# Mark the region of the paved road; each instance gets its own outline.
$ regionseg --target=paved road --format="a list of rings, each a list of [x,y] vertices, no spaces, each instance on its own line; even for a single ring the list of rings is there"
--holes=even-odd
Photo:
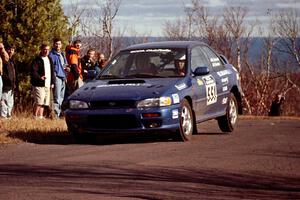
[[[265,120],[239,120],[239,126],[233,134],[222,134],[218,129],[215,121],[203,124],[198,127],[200,134],[194,136],[192,141],[187,143],[172,141],[166,137],[132,136],[128,139],[122,139],[106,140],[105,144],[91,145],[80,145],[69,142],[62,144],[56,136],[56,141],[46,144],[29,143],[0,146],[0,199],[273,199],[300,199],[300,120],[286,120],[269,119]]]

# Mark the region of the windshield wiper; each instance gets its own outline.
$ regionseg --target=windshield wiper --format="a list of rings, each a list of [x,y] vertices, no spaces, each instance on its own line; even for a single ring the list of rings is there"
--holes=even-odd
[[[143,73],[138,73],[136,74],[131,74],[124,77],[125,78],[162,78],[164,77],[156,75]]]

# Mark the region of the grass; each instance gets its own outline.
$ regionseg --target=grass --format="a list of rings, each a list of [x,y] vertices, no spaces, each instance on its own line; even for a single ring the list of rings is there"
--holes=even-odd
[[[71,137],[67,131],[67,127],[65,122],[63,119],[57,120],[52,120],[48,119],[42,120],[36,120],[32,118],[28,117],[14,117],[10,120],[4,119],[0,119],[0,144],[22,143],[24,142],[39,143],[57,144],[62,143],[60,144],[68,143],[72,141]]]
[[[74,143],[73,139],[67,130],[67,126],[64,119],[56,120],[44,119],[46,120],[36,120],[31,117],[27,115],[21,115],[8,120],[0,119],[0,144],[14,144],[23,143],[48,144],[69,144]],[[294,120],[300,120],[300,117],[272,117],[272,118],[265,116],[240,116],[240,120]]]

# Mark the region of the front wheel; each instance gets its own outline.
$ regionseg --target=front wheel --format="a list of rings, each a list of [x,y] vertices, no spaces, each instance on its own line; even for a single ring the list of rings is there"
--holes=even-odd
[[[224,132],[232,132],[234,129],[237,122],[238,114],[237,102],[235,96],[231,93],[229,97],[228,104],[227,103],[226,113],[225,115],[220,117],[217,119],[218,121],[219,128]]]
[[[179,135],[181,140],[184,141],[188,141],[192,139],[192,135],[194,130],[194,120],[192,110],[190,105],[186,99],[184,99],[181,103],[181,107],[180,122]]]

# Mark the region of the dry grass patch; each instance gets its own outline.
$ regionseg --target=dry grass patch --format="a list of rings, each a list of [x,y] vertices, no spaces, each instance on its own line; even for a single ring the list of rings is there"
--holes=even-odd
[[[17,143],[28,142],[44,144],[64,144],[69,143],[73,140],[67,131],[67,127],[65,121],[61,119],[59,120],[37,120],[27,117],[15,117],[9,120],[0,119],[0,143]]]

